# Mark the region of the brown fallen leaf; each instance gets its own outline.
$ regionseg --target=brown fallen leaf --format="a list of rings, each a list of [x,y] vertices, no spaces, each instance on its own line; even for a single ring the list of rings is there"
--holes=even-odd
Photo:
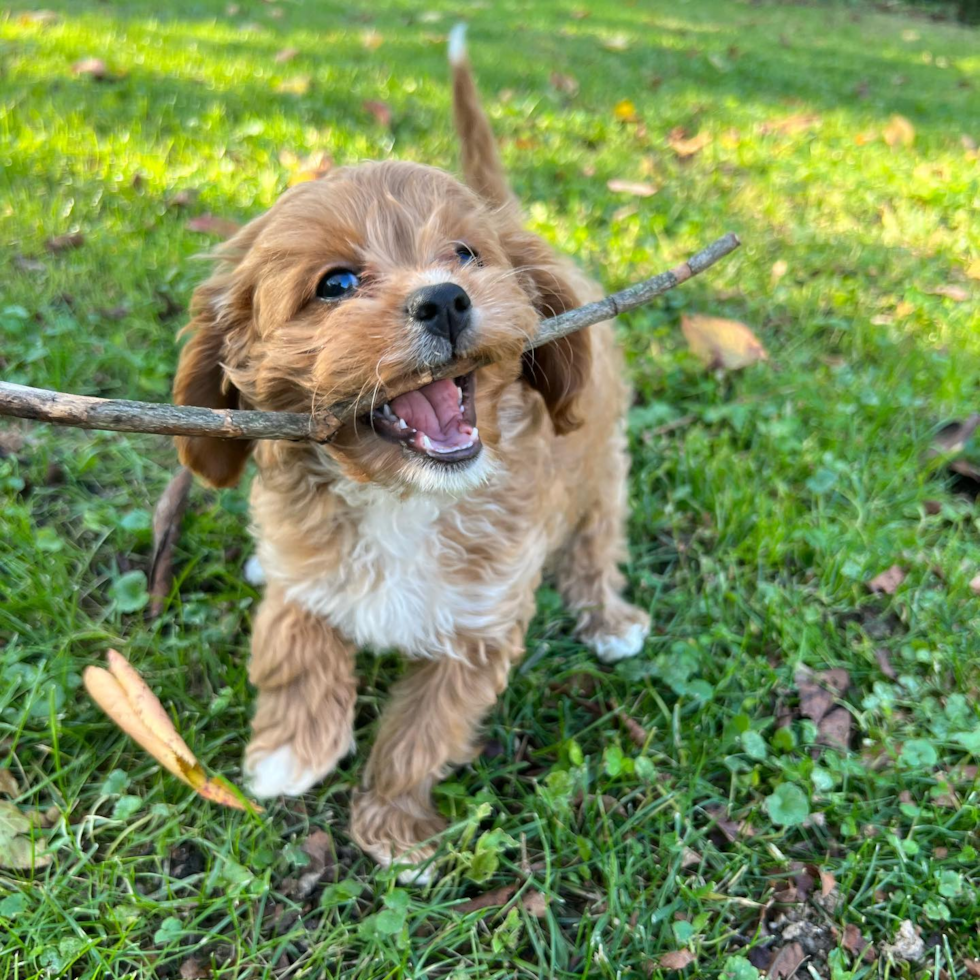
[[[914,144],[916,132],[914,127],[908,119],[897,114],[891,117],[882,134],[885,141],[890,147],[900,146],[910,147]]]
[[[967,974],[972,977],[980,977],[980,959],[975,959],[965,958],[963,962]]]
[[[372,115],[377,122],[384,127],[390,126],[392,116],[390,107],[384,102],[376,100],[365,100],[362,104],[362,108],[371,115]]]
[[[45,243],[45,247],[50,253],[55,254],[77,248],[83,245],[85,241],[84,233],[79,232],[74,232],[48,238]]]
[[[309,75],[298,75],[279,81],[275,86],[274,91],[279,94],[305,95],[309,92],[312,82],[312,77]]]
[[[229,238],[239,230],[240,225],[233,220],[216,216],[210,213],[205,213],[188,221],[185,226],[187,230],[215,235],[225,238]]]
[[[86,76],[98,81],[111,80],[112,77],[109,72],[106,64],[103,59],[94,57],[88,57],[75,62],[72,66],[72,73],[78,76]]]
[[[888,650],[884,648],[877,648],[875,651],[875,658],[880,670],[888,679],[895,680],[898,675],[890,660],[890,655]]]
[[[792,942],[780,949],[775,955],[769,966],[767,973],[768,980],[788,980],[796,975],[797,971],[806,958],[802,945],[797,942]]]
[[[188,207],[196,202],[200,193],[199,189],[195,188],[184,188],[177,191],[168,199],[167,203],[168,207]]]
[[[790,135],[813,128],[822,121],[820,116],[815,114],[795,114],[785,117],[768,121],[760,125],[759,132],[764,135],[775,134]]]
[[[690,159],[712,142],[711,134],[703,130],[694,136],[689,138],[686,131],[683,127],[675,127],[668,135],[668,145],[678,158],[683,160]]]
[[[15,777],[9,768],[0,770],[0,793],[8,796],[15,797],[19,795],[20,791],[19,785]]]
[[[980,414],[974,413],[963,421],[953,421],[942,426],[933,438],[930,450],[930,455],[943,455],[962,452],[969,440],[980,424]]]
[[[639,748],[643,748],[646,744],[648,736],[645,728],[625,711],[617,706],[614,701],[612,705],[617,714],[617,716],[625,729],[631,741]]]
[[[530,889],[521,895],[521,904],[523,908],[529,914],[537,918],[544,918],[547,914],[549,901],[548,896],[534,889]]]
[[[836,878],[831,872],[820,869],[819,874],[821,889],[821,893],[822,897],[826,898],[836,889],[837,885]]]
[[[716,828],[730,844],[742,836],[754,836],[755,832],[751,826],[744,821],[736,822],[730,816],[726,808],[715,804],[705,807],[705,811],[711,818]]]
[[[180,532],[181,523],[187,504],[189,492],[193,482],[193,476],[189,469],[182,467],[169,482],[155,507],[152,524],[153,530],[153,549],[148,577],[149,587],[148,591],[151,598],[150,615],[155,618],[162,612],[164,601],[169,596],[173,582],[173,554]]]
[[[517,884],[510,884],[493,889],[453,907],[454,911],[462,915],[487,908],[506,905],[517,891]]]
[[[972,578],[969,584],[970,589],[974,592],[974,594],[980,595],[980,573]]]
[[[212,971],[210,967],[200,962],[197,958],[192,956],[185,960],[181,965],[179,969],[179,975],[182,980],[206,980],[211,977]]]
[[[56,23],[59,19],[58,14],[54,11],[47,9],[41,9],[39,10],[22,12],[18,18],[18,22],[23,25],[35,24],[45,26]]]
[[[683,970],[697,959],[695,955],[690,949],[682,949],[665,953],[659,958],[657,964],[660,969],[674,971]]]
[[[658,188],[650,184],[642,182],[636,182],[614,178],[607,181],[607,188],[614,193],[622,193],[642,197],[648,197],[657,193]]]
[[[16,806],[6,801],[0,801],[0,867],[17,870],[29,870],[42,868],[51,863],[54,855],[46,850],[46,841],[34,833],[35,825],[30,815],[21,812]]]
[[[884,593],[893,596],[906,577],[906,573],[902,567],[895,564],[874,577],[866,583],[868,589],[873,593]]]
[[[851,954],[856,956],[861,954],[868,945],[868,941],[863,936],[859,927],[852,923],[847,923],[844,928],[842,943],[845,950]]]
[[[137,672],[120,653],[111,649],[107,653],[108,670],[93,666],[87,667],[83,673],[83,682],[89,694],[99,707],[128,735],[155,758],[161,765],[208,800],[228,807],[263,812],[261,807],[243,799],[233,785],[222,779],[209,777],[179,734],[159,701]]]
[[[324,151],[315,151],[305,158],[301,158],[287,149],[279,153],[279,160],[290,173],[288,181],[289,186],[294,186],[299,183],[319,179],[329,173],[333,166],[333,158]]]
[[[576,77],[558,72],[552,72],[550,76],[550,84],[555,90],[573,98],[579,92],[579,84]]]
[[[299,54],[299,50],[294,47],[288,47],[277,52],[274,58],[274,62],[278,64],[286,63],[294,59]]]
[[[944,297],[952,300],[956,302],[964,302],[969,299],[970,295],[968,290],[960,286],[949,284],[936,287],[929,291],[931,294]]]
[[[682,852],[680,867],[683,869],[700,865],[702,857],[699,853],[690,848],[685,846]]]
[[[780,259],[775,262],[771,268],[771,272],[770,277],[772,285],[776,284],[785,276],[788,271],[788,263],[784,260]]]
[[[681,324],[682,332],[695,356],[710,369],[723,368],[727,370],[737,370],[768,359],[768,352],[746,324],[737,321],[697,314],[683,314]]]
[[[381,46],[384,42],[383,36],[376,30],[371,29],[362,33],[361,38],[361,44],[368,50],[375,50]]]

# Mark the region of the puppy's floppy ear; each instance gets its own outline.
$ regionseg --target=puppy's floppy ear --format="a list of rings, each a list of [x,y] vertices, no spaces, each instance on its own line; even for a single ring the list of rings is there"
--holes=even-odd
[[[578,428],[582,421],[576,411],[578,398],[586,386],[591,369],[591,338],[588,327],[523,355],[523,378],[542,395],[557,433],[561,435]],[[503,244],[541,319],[552,317],[580,305],[580,301],[568,277],[568,268],[557,260],[551,248],[541,238],[522,230],[503,236]]]
[[[234,349],[242,343],[252,316],[251,290],[245,289],[235,272],[251,247],[264,222],[260,216],[217,250],[218,269],[194,293],[190,307],[192,319],[180,333],[190,335],[181,352],[173,386],[174,400],[176,404],[223,409],[236,409],[242,407],[240,395],[223,368],[223,364],[232,362]],[[176,437],[175,442],[181,462],[208,483],[216,487],[234,486],[239,480],[253,446],[251,441],[202,437]]]

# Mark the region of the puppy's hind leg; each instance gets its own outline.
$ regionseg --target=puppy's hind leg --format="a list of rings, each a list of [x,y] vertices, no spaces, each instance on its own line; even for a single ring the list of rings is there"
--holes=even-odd
[[[621,594],[626,581],[618,566],[627,558],[625,530],[627,456],[624,445],[617,439],[604,470],[611,478],[603,482],[603,489],[612,493],[597,496],[558,558],[557,569],[558,586],[569,609],[577,615],[576,634],[603,662],[612,663],[634,656],[641,652],[650,627],[650,618],[647,612],[627,602]]]
[[[259,689],[252,725],[253,735],[246,750],[244,769],[252,792],[259,797],[301,794],[332,771],[339,759],[353,749],[353,721],[356,693],[353,650],[325,621],[286,599],[277,589],[270,589],[260,608],[253,626],[252,653],[249,670],[250,681]]]

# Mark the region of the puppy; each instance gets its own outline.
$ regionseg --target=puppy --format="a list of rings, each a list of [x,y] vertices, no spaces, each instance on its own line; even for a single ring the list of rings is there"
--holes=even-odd
[[[352,806],[351,835],[378,863],[414,866],[430,859],[442,824],[429,793],[450,768],[472,758],[481,721],[505,687],[511,666],[520,658],[542,575],[550,571],[576,621],[577,636],[607,663],[638,654],[648,631],[649,615],[621,598],[627,458],[623,419],[628,393],[609,321],[524,355],[521,350],[542,319],[601,297],[598,286],[523,227],[470,73],[460,30],[450,40],[455,120],[461,144],[465,186],[440,169],[391,161],[340,169],[319,180],[294,187],[217,251],[215,272],[195,293],[174,386],[177,404],[306,412],[360,391],[364,411],[327,445],[178,438],[180,460],[208,483],[221,488],[237,483],[250,454],[258,466],[250,497],[258,555],[268,583],[253,623],[250,679],[259,692],[244,767],[256,796],[299,795],[327,776],[354,746],[355,654],[358,648],[398,649],[411,663],[392,693]],[[372,399],[376,387],[462,356],[492,357],[495,363],[464,377],[438,381],[379,406]]]

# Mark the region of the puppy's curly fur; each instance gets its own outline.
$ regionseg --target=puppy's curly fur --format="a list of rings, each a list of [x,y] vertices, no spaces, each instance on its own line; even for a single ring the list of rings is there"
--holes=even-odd
[[[177,440],[181,460],[213,486],[234,485],[251,453],[259,466],[250,497],[258,552],[268,585],[254,624],[250,677],[259,692],[245,766],[257,795],[300,794],[325,777],[353,746],[356,648],[400,649],[411,662],[405,677],[395,685],[352,807],[351,836],[379,862],[415,865],[430,858],[441,822],[430,801],[430,789],[451,767],[472,758],[479,724],[507,683],[509,668],[519,659],[541,575],[553,571],[582,640],[607,662],[638,653],[648,630],[648,615],[621,599],[627,457],[622,422],[628,392],[608,321],[524,356],[522,346],[542,318],[597,298],[601,291],[572,264],[523,228],[457,35],[451,48],[456,126],[461,140],[465,186],[440,170],[402,162],[366,163],[293,188],[219,250],[214,274],[197,291],[173,390],[178,404],[306,411],[360,389],[366,410],[327,446],[281,442],[244,443],[195,437]],[[447,380],[373,411],[375,386],[457,356],[493,355],[494,363],[461,382],[446,410]],[[465,290],[454,334],[437,335],[409,299],[426,287],[447,283]],[[319,285],[337,268],[357,275],[356,287],[325,299]]]

